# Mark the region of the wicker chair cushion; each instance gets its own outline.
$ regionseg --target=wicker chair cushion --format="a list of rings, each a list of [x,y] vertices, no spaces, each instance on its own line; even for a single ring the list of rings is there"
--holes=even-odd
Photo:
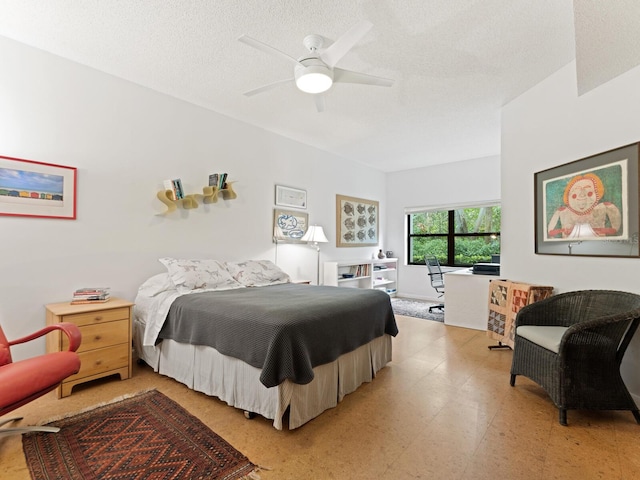
[[[555,326],[535,326],[526,325],[517,327],[516,334],[548,350],[558,353],[562,337],[569,327]]]

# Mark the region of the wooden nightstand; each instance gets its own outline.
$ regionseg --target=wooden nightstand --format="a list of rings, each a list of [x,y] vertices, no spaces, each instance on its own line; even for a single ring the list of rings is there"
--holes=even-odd
[[[95,379],[116,374],[120,375],[121,380],[130,378],[132,374],[132,335],[131,323],[133,303],[117,298],[112,298],[106,303],[70,305],[70,301],[46,305],[46,321],[47,325],[63,322],[75,323],[80,329],[82,334],[82,341],[78,351],[81,361],[80,372],[64,380],[58,390],[58,398],[69,396],[74,386]],[[66,336],[56,331],[47,335],[47,352],[66,350],[68,343]]]

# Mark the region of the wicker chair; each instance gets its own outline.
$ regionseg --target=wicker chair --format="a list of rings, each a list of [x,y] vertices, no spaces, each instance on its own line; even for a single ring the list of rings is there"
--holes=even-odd
[[[625,292],[602,290],[585,290],[559,294],[523,307],[516,316],[516,330],[510,382],[514,387],[516,375],[523,375],[533,380],[545,389],[559,410],[559,423],[567,426],[567,410],[573,409],[616,410],[630,410],[640,425],[640,413],[620,375],[620,364],[626,350],[640,323],[640,295]]]

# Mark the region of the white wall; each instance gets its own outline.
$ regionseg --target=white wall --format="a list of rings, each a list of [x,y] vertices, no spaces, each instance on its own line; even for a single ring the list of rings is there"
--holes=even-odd
[[[640,258],[609,258],[536,255],[534,251],[534,173],[552,167],[632,143],[640,140],[638,117],[640,110],[640,68],[635,68],[578,98],[576,89],[575,63],[571,63],[503,108],[502,123],[502,262],[501,273],[507,278],[529,282],[552,285],[560,292],[584,289],[613,289],[640,293]],[[640,334],[636,334],[622,364],[623,376],[630,390],[640,396]]]
[[[0,254],[0,322],[9,338],[17,338],[45,325],[44,304],[69,300],[75,288],[89,286],[111,286],[113,294],[133,301],[140,282],[163,269],[157,258],[167,256],[229,260],[255,258],[274,259],[275,249],[271,236],[275,183],[307,190],[309,221],[323,226],[331,243],[322,245],[322,258],[355,257],[370,258],[376,247],[335,249],[335,194],[342,194],[380,201],[382,219],[385,215],[385,174],[335,156],[12,41],[0,37],[0,55],[3,73],[0,77],[0,155],[78,167],[77,220],[69,220],[0,216],[2,234]],[[200,193],[212,172],[228,172],[239,199],[157,217],[166,208],[155,197],[164,179],[180,177],[187,193]],[[316,250],[299,244],[278,247],[278,264],[295,277],[316,280]],[[33,346],[16,348],[15,359],[44,351],[44,340]],[[384,222],[379,233],[384,236]]]
[[[399,296],[431,300],[438,300],[438,295],[431,287],[425,266],[407,265],[406,231],[407,227],[405,209],[416,207],[434,207],[441,206],[447,209],[453,205],[461,205],[500,200],[500,156],[494,156],[387,174],[387,212],[388,216],[384,250],[392,250],[399,259],[399,281],[398,292]]]

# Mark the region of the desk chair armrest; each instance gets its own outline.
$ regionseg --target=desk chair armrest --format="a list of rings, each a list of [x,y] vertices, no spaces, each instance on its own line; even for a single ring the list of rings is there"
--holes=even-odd
[[[47,334],[55,330],[60,330],[66,334],[69,340],[69,346],[68,351],[75,352],[79,347],[81,343],[81,333],[78,327],[74,324],[66,322],[56,324],[47,326],[29,335],[9,342],[9,346],[25,343]]]

